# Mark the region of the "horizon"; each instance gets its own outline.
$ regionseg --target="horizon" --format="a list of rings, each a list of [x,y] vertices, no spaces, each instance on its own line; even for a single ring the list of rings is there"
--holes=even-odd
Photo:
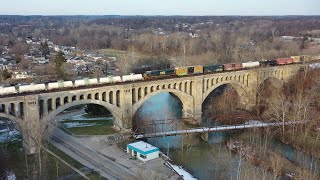
[[[25,1],[15,0],[4,2],[2,2],[0,9],[0,15],[16,15],[29,16],[33,15],[54,16],[75,16],[79,15],[90,16],[116,15],[123,16],[315,16],[320,15],[320,10],[317,8],[320,7],[320,1],[316,0],[271,0],[267,1],[247,0],[242,1],[230,0],[221,1],[215,0],[203,0],[199,1],[185,0],[161,0],[110,0],[106,1],[96,0],[70,0],[66,1],[60,0],[29,0]]]

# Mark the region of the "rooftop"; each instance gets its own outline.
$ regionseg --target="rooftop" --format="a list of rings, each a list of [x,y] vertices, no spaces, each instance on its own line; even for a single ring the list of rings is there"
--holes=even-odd
[[[142,141],[137,141],[139,142],[133,142],[135,143],[128,144],[128,148],[132,149],[140,153],[146,155],[144,154],[149,154],[154,152],[159,151],[159,148],[156,147],[152,145]]]

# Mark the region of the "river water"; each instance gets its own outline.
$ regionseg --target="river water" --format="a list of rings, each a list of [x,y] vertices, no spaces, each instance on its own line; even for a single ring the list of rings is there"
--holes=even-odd
[[[243,163],[240,165],[248,169],[250,168],[257,172],[259,179],[259,173],[262,169],[251,167],[249,163],[241,162],[239,156],[231,153],[227,150],[226,145],[227,141],[231,138],[236,139],[243,136],[248,136],[249,131],[229,131],[227,132],[223,132],[209,133],[208,142],[203,141],[199,136],[189,137],[179,136],[148,138],[147,141],[152,144],[160,148],[162,152],[166,153],[176,163],[183,166],[191,173],[199,179],[236,179],[240,177],[246,177],[239,170],[239,163]],[[137,113],[141,116],[147,116],[157,120],[170,119],[178,119],[174,123],[179,124],[179,119],[182,115],[181,111],[182,107],[181,102],[174,96],[168,93],[163,93],[154,96],[147,100]],[[270,145],[269,150],[276,152],[291,161],[305,168],[314,170],[320,176],[320,162],[308,155],[298,150],[275,139],[271,138],[267,140]],[[161,124],[156,128],[158,132],[163,129],[170,130],[170,126]],[[182,149],[182,144],[192,147],[188,150],[186,148]],[[264,176],[271,178],[271,174],[267,174]],[[263,137],[261,141],[265,141]],[[288,179],[283,177],[280,179]]]

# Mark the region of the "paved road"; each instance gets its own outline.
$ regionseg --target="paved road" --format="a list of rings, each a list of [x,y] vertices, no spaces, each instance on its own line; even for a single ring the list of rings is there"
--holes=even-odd
[[[65,133],[59,129],[56,129],[53,136],[52,141],[53,145],[54,145],[58,148],[77,160],[84,165],[97,171],[104,177],[108,179],[127,179],[134,180],[138,178],[131,169],[119,163],[106,156],[105,156],[89,147],[86,146],[78,140],[71,136]]]

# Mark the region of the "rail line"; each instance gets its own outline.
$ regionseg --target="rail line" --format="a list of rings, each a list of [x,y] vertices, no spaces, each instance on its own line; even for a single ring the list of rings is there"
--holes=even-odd
[[[155,79],[141,80],[134,81],[118,82],[103,84],[98,84],[85,86],[71,87],[61,89],[43,90],[28,92],[18,93],[2,95],[1,94],[0,98],[4,98],[13,97],[30,95],[37,94],[42,94],[59,92],[63,92],[72,90],[85,89],[97,88],[104,87],[119,85],[131,84],[136,83],[144,82],[157,81],[161,81],[167,79],[173,79],[189,77],[196,76],[200,76],[212,74],[221,74],[231,72],[241,71],[245,71],[249,69],[240,69],[238,70],[229,71],[217,72],[210,72],[199,74],[192,74],[185,76],[181,76],[167,77]],[[303,64],[304,63],[293,63],[295,64],[277,65],[280,66],[295,66]],[[255,69],[263,69],[273,67],[278,67],[276,66],[269,66],[267,67],[258,67]],[[314,60],[304,64],[310,64],[318,62],[320,60]]]

